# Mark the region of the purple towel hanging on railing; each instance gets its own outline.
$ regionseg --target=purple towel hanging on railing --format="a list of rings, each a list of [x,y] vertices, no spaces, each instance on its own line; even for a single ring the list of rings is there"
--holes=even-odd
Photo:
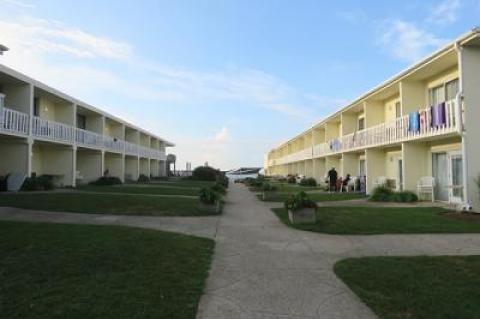
[[[437,105],[436,105],[431,108],[431,118],[432,118],[431,122],[431,126],[437,128],[445,125],[446,123],[445,103],[441,103]]]

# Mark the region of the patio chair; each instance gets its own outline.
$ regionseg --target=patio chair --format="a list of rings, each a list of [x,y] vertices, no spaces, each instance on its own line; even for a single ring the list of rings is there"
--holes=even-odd
[[[381,177],[377,177],[374,181],[374,187],[386,187],[387,185],[387,178],[384,176],[379,176]]]
[[[422,177],[418,180],[417,185],[417,194],[420,199],[422,194],[429,194],[431,198],[432,202],[434,202],[435,198],[434,199],[435,180],[434,178],[430,176],[425,176],[427,177]]]
[[[359,186],[360,182],[359,183],[359,178],[355,176],[352,176],[350,180],[347,185],[347,192],[349,192],[351,188],[354,192],[358,191],[357,186]]]

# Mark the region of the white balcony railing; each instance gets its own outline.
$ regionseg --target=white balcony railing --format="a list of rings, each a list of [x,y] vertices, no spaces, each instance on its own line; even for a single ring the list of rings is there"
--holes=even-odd
[[[410,140],[448,134],[457,132],[458,128],[457,111],[457,104],[454,99],[445,103],[444,114],[441,120],[436,122],[432,115],[432,109],[428,108],[419,110],[419,115],[418,127],[409,126],[409,115],[402,116],[392,121],[384,123],[331,140],[325,143],[318,144],[307,148],[302,151],[290,154],[276,160],[277,165],[289,163],[343,152],[372,147],[375,147],[404,142]]]
[[[122,140],[108,136],[103,136],[104,147],[108,150],[111,151],[121,153],[123,153],[125,148],[125,142]]]
[[[27,114],[3,107],[0,107],[0,131],[11,133],[24,135],[28,135],[29,129],[29,117]]]
[[[129,155],[136,156],[138,155],[138,145],[135,144],[130,142],[125,142],[125,153]]]
[[[33,116],[31,119],[31,134],[36,137],[57,142],[93,147],[110,151],[136,156],[160,160],[166,160],[165,151],[151,148],[127,142],[123,140],[100,134],[65,124]],[[0,106],[0,132],[19,135],[28,135],[30,130],[30,117],[28,114],[16,111],[12,109]]]
[[[103,146],[103,135],[90,131],[78,128],[76,128],[76,138],[75,140],[77,144],[86,146],[101,147]]]
[[[34,116],[32,119],[32,135],[45,139],[62,142],[73,143],[74,141],[74,127],[69,125],[44,119]]]

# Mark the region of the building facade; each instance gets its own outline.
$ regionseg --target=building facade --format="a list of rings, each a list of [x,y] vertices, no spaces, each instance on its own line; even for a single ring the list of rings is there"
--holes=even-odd
[[[127,122],[56,90],[0,64],[0,176],[11,174],[20,174],[26,176],[50,176],[58,186],[74,186],[78,183],[88,183],[106,174],[125,180],[137,180],[140,174],[153,177],[166,175],[166,147],[175,146],[167,141]]]
[[[476,183],[480,173],[480,45],[480,30],[474,29],[451,43],[369,91],[328,117],[270,151],[265,156],[264,167],[267,175],[303,175],[322,180],[329,169],[334,166],[340,175],[365,176],[367,193],[371,192],[380,180],[387,180],[389,186],[395,189],[416,191],[418,181],[424,177],[433,177],[435,181],[434,195],[436,200],[454,203],[469,203],[480,212],[479,189]]]

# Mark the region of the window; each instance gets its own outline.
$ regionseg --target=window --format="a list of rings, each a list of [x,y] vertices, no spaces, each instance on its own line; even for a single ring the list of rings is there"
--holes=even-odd
[[[395,103],[395,110],[396,118],[400,118],[401,116],[401,104],[399,101]]]
[[[358,130],[360,131],[365,129],[365,119],[364,117],[360,117],[359,119],[358,117]]]
[[[429,89],[429,101],[430,105],[436,105],[440,103],[454,99],[459,91],[459,84],[458,79],[456,79],[436,87]]]
[[[442,86],[433,87],[435,88],[430,89],[429,94],[429,101],[431,105],[436,105],[440,103],[445,102],[445,89],[444,85],[440,85]]]
[[[81,129],[86,129],[86,117],[83,115],[77,114],[77,127]]]
[[[455,99],[457,94],[459,91],[459,83],[458,79],[456,79],[452,81],[446,83],[445,86],[446,99],[447,101]]]
[[[39,116],[39,99],[38,97],[34,97],[34,102],[33,115],[35,116]]]

